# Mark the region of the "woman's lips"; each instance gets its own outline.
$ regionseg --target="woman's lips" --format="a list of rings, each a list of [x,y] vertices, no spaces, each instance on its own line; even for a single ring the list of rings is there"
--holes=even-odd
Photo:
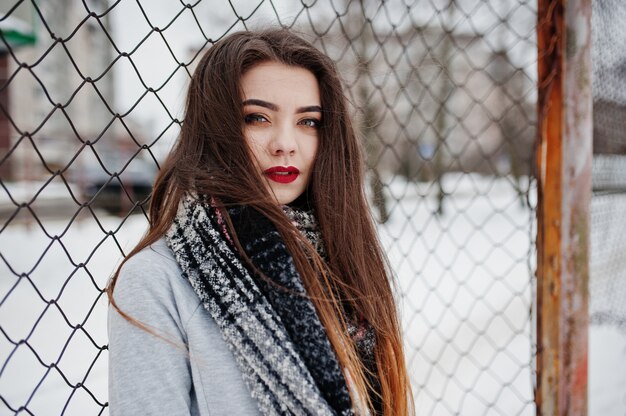
[[[296,167],[290,166],[286,167],[280,166],[275,166],[265,170],[264,173],[267,177],[273,181],[284,184],[293,182],[297,179],[300,172]]]

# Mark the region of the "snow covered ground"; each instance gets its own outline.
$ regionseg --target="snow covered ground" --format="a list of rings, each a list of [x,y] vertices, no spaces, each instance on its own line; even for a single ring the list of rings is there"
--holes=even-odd
[[[443,189],[452,195],[445,200],[444,215],[435,217],[436,204],[434,185],[394,182],[389,189],[398,202],[388,227],[381,228],[381,238],[387,250],[390,261],[399,278],[408,356],[418,414],[449,415],[455,414],[470,415],[496,414],[505,415],[534,415],[532,396],[530,322],[531,281],[528,261],[531,250],[531,221],[533,213],[522,205],[509,182],[479,176],[447,175]]]
[[[496,180],[473,175],[447,176],[444,189],[454,196],[447,197],[443,216],[434,216],[436,205],[434,186],[394,181],[387,190],[390,196],[391,220],[380,228],[380,237],[387,250],[392,268],[397,272],[407,353],[419,415],[534,415],[532,390],[531,293],[532,213],[520,203],[508,179]],[[68,219],[43,221],[43,229],[35,223],[10,225],[0,233],[0,350],[0,415],[13,414],[23,405],[34,415],[86,415],[109,414],[102,405],[107,402],[106,297],[100,293],[121,258],[120,248],[128,251],[146,229],[146,219],[139,215],[122,219],[99,213],[97,218],[82,216],[68,226]],[[590,339],[590,415],[623,415],[625,406],[614,387],[626,384],[626,341],[623,335],[607,329],[592,328]]]
[[[146,226],[145,218],[134,216],[125,221],[102,214],[98,218],[84,217],[68,226],[66,220],[44,221],[45,232],[38,224],[9,226],[0,235],[0,251],[5,261],[0,263],[0,323],[3,333],[0,337],[0,361],[3,365],[0,375],[0,395],[5,403],[0,403],[0,415],[14,414],[8,407],[14,410],[25,405],[31,413],[37,415],[101,415],[102,406],[107,400],[107,351],[101,349],[107,344],[106,323],[106,297],[101,291],[121,258],[119,247],[129,248],[138,240]],[[80,382],[85,388],[72,388]],[[25,273],[24,278],[15,276]],[[79,324],[82,328],[72,329]],[[20,340],[28,341],[19,345]]]

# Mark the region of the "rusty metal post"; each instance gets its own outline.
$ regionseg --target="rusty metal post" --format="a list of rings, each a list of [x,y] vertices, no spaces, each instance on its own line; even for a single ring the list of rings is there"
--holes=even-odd
[[[537,230],[537,373],[535,397],[538,416],[587,415],[588,297],[589,255],[589,212],[591,193],[592,128],[591,67],[591,0],[538,0],[538,112],[537,175],[538,185]]]

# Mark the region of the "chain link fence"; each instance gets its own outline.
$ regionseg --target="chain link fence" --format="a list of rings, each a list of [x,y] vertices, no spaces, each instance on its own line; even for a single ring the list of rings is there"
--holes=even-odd
[[[590,311],[590,408],[596,409],[601,414],[623,414],[626,407],[626,294],[626,239],[623,232],[624,218],[623,212],[626,207],[626,137],[623,132],[626,122],[626,51],[622,45],[626,42],[626,4],[617,0],[603,0],[593,2],[593,45],[592,50],[593,66],[594,144],[593,167],[593,196],[591,206],[591,271],[589,307]]]
[[[620,224],[626,195],[626,141],[623,130],[626,120],[626,90],[624,89],[626,77],[626,53],[620,45],[626,40],[626,29],[622,26],[626,19],[626,7],[620,6],[616,0],[604,0],[594,4],[594,45],[593,49],[594,75],[594,160],[593,183],[594,194],[593,205],[593,230],[599,237],[596,246],[598,252],[593,257],[592,270],[598,277],[592,281],[590,313],[592,321],[599,324],[608,323],[626,330],[626,263],[623,254],[626,243],[623,234],[610,232],[620,230],[614,226]]]
[[[536,114],[536,3],[526,0],[423,0],[411,1],[328,0],[175,1],[117,0],[4,1],[0,15],[0,414],[63,415],[107,414],[107,351],[105,286],[115,267],[147,228],[146,207],[154,174],[180,130],[185,87],[202,50],[230,32],[279,24],[296,29],[335,60],[343,75],[367,154],[368,191],[382,241],[397,277],[407,357],[417,410],[419,415],[533,415],[533,324],[530,312],[533,301],[535,186],[532,175]]]

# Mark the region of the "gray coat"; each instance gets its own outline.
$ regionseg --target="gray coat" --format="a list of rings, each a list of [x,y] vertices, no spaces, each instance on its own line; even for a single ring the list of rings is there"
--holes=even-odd
[[[208,416],[231,415],[259,415],[259,411],[244,382],[239,368],[213,319],[205,309],[186,278],[181,276],[181,271],[165,241],[163,238],[131,258],[123,267],[115,287],[114,298],[120,309],[150,327],[171,342],[165,341],[129,323],[110,306],[108,318],[109,346],[109,404],[111,416],[134,415],[194,415]]]

